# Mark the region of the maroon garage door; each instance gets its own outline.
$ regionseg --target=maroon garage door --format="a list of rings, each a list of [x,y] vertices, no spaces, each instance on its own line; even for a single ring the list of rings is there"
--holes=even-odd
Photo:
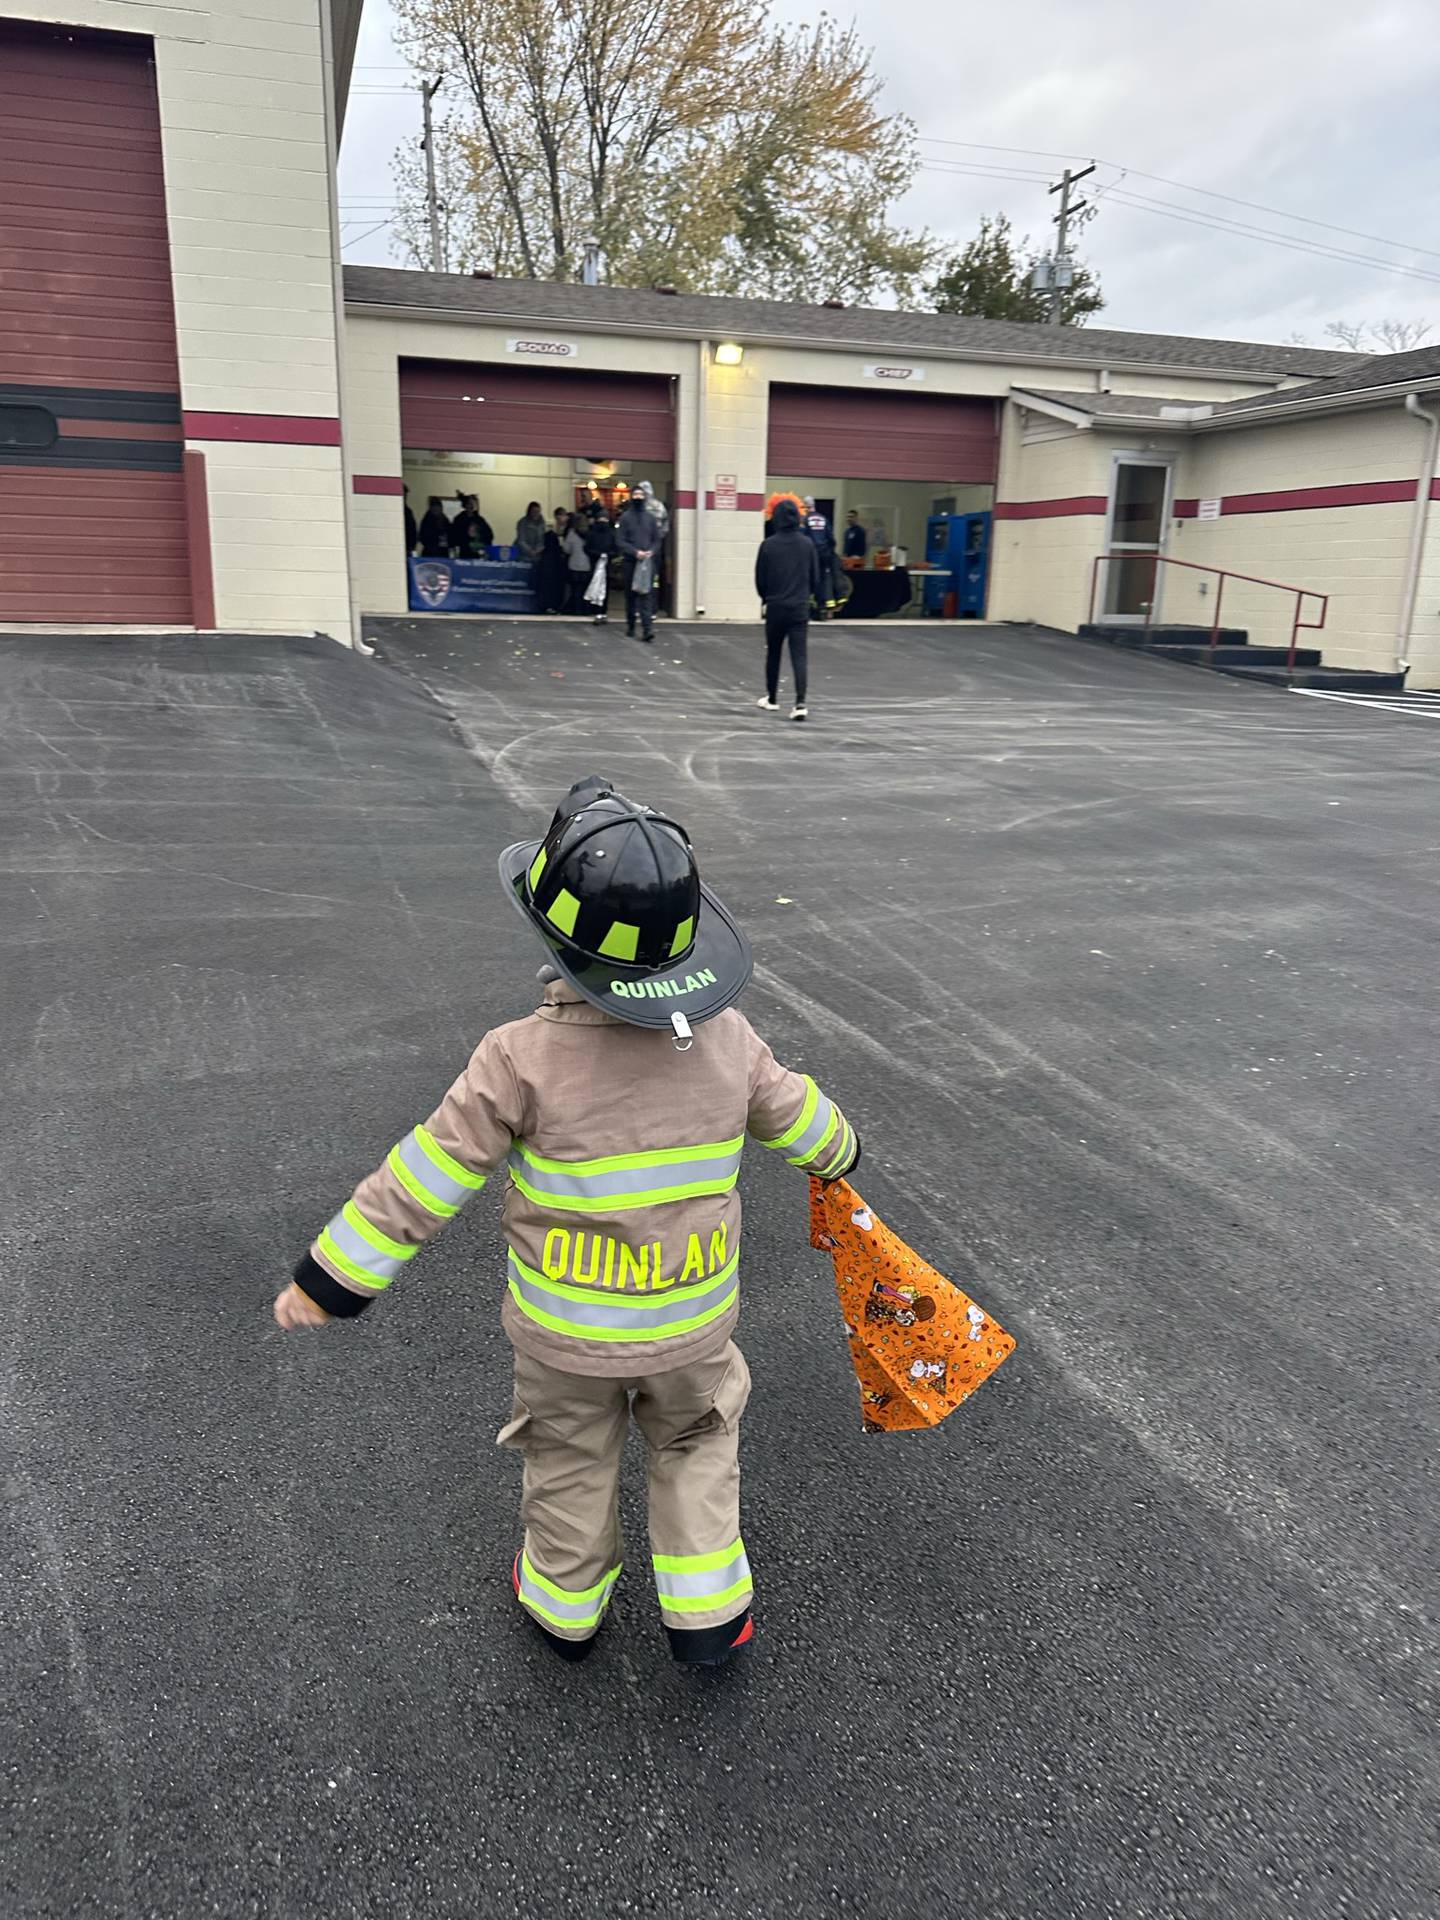
[[[0,619],[189,625],[192,619],[183,482],[179,390],[157,96],[150,42],[133,37],[0,22],[0,564]]]
[[[673,461],[674,419],[671,381],[666,377],[587,372],[565,367],[406,361],[400,367],[402,445],[409,449],[548,455],[598,460],[621,458],[667,462]]]
[[[771,385],[769,399],[768,474],[862,479],[940,481],[994,484],[998,458],[998,403],[992,399],[930,394],[911,389],[902,391]]]

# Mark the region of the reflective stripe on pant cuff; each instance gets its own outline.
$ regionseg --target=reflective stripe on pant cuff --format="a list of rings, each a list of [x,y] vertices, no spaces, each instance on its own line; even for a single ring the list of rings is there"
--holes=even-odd
[[[528,1552],[521,1551],[519,1599],[524,1606],[552,1628],[566,1634],[580,1636],[597,1628],[604,1614],[621,1571],[618,1563],[594,1586],[585,1590],[567,1590],[537,1572],[530,1561]]]

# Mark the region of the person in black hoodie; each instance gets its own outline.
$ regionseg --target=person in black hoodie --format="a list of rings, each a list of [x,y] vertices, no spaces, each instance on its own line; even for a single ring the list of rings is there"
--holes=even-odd
[[[585,547],[592,569],[603,563],[604,570],[601,576],[604,596],[586,602],[594,608],[594,624],[606,624],[608,617],[609,565],[617,549],[615,531],[603,503],[597,500],[589,508],[589,524],[585,536]]]
[[[418,530],[422,556],[430,559],[449,556],[451,544],[451,524],[444,512],[440,496],[429,496],[426,514],[422,517]]]
[[[782,655],[788,639],[796,699],[790,717],[794,722],[807,720],[807,647],[810,606],[821,585],[821,563],[818,548],[801,527],[799,512],[792,501],[782,500],[776,505],[772,531],[759,548],[755,569],[756,590],[764,605],[766,642],[766,694],[756,703],[763,711],[778,711],[778,688]]]

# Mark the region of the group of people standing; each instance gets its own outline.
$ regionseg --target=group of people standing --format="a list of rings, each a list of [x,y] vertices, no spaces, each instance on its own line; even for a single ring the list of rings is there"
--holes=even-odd
[[[531,565],[537,601],[542,612],[592,616],[595,624],[607,624],[611,564],[618,553],[621,559],[628,635],[652,643],[662,561],[669,528],[668,511],[646,479],[634,488],[616,523],[600,499],[579,510],[556,507],[548,521],[538,500],[530,502],[515,527],[514,556]],[[475,495],[459,495],[460,511],[450,519],[440,496],[431,496],[419,524],[406,504],[407,550],[432,558],[485,558],[495,538]]]

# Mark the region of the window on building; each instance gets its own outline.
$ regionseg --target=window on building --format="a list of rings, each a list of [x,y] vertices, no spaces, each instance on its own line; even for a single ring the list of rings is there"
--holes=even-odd
[[[43,450],[53,447],[58,437],[58,428],[55,416],[45,408],[33,405],[0,403],[0,449]]]

